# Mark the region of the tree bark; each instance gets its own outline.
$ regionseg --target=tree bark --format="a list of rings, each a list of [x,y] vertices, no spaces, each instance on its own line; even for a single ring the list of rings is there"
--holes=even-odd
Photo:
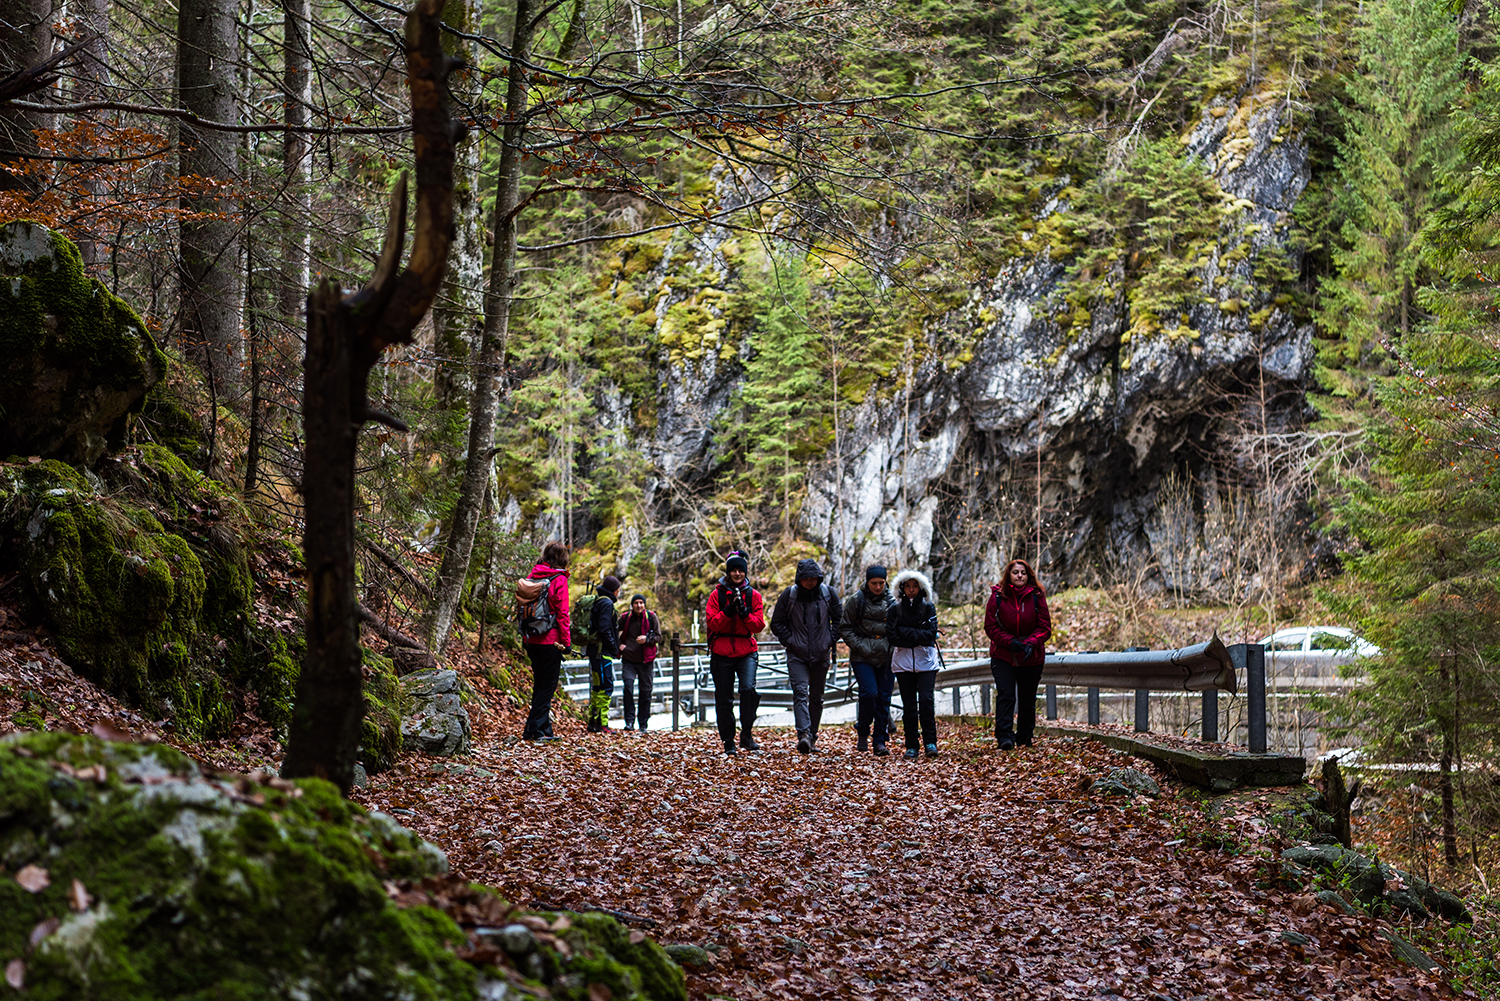
[[[232,191],[239,177],[239,137],[233,133],[195,128],[185,121],[177,131],[180,208],[184,214],[179,235],[179,301],[181,340],[187,354],[206,374],[210,374],[221,395],[230,396],[240,381],[245,348],[240,331],[242,309],[237,214],[238,202]],[[240,48],[235,5],[225,0],[183,0],[179,7],[177,45],[178,100],[184,109],[210,121],[233,122],[239,117],[234,68],[239,62]]]
[[[435,598],[427,625],[427,639],[432,650],[440,652],[450,633],[469,567],[473,544],[490,473],[495,422],[499,404],[499,374],[504,360],[516,280],[517,210],[520,189],[521,147],[525,132],[528,91],[524,64],[529,58],[532,29],[532,0],[516,0],[506,107],[496,199],[494,252],[485,299],[485,317],[479,350],[474,353],[472,399],[470,409],[468,450],[458,499],[445,536],[444,555],[434,587]]]
[[[338,284],[325,278],[309,298],[303,410],[305,535],[304,549],[309,585],[306,658],[298,682],[283,775],[289,777],[318,776],[334,781],[345,794],[351,788],[364,712],[354,553],[355,462],[359,427],[368,419],[405,429],[399,421],[370,409],[367,399],[368,374],[386,346],[407,342],[440,288],[453,235],[452,198],[454,148],[464,133],[448,116],[445,80],[456,64],[443,54],[440,37],[442,0],[421,0],[407,20],[407,56],[417,180],[415,241],[406,270],[396,275],[405,234],[406,175],[395,186],[384,247],[373,278],[359,293],[345,298]]]
[[[278,306],[281,317],[292,327],[305,302],[311,282],[312,157],[308,136],[294,130],[307,127],[312,97],[312,60],[310,42],[312,15],[311,0],[283,0],[283,36],[284,58],[283,91],[286,124],[291,127],[283,137],[283,169],[286,186],[283,205],[282,252]]]
[[[0,76],[32,67],[46,59],[50,53],[52,41],[52,8],[50,0],[0,0]],[[36,116],[13,109],[0,110],[0,167],[25,167],[30,161],[28,154],[35,154],[38,149],[33,130],[45,124]],[[34,180],[0,169],[0,190],[35,192],[38,186]]]
[[[108,62],[110,0],[82,0],[79,9],[81,25],[87,36],[78,61],[72,100],[82,103],[107,99],[111,78]],[[80,236],[77,245],[86,270],[102,263],[103,255],[98,241]],[[90,201],[96,201],[105,195],[105,184],[91,175],[80,182]]]

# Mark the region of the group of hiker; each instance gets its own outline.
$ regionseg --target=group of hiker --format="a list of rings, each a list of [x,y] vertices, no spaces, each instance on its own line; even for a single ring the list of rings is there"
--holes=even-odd
[[[885,566],[868,566],[863,585],[842,601],[816,560],[800,560],[794,583],[779,594],[768,624],[785,651],[799,754],[816,754],[826,678],[840,642],[846,643],[858,690],[857,751],[888,756],[893,689],[901,692],[904,757],[938,756],[934,688],[941,662],[935,592],[931,581],[917,569],[900,570],[889,584]],[[1011,559],[991,589],[984,620],[996,693],[995,739],[1001,751],[1033,744],[1036,715],[1035,704],[1051,627],[1045,592],[1032,567],[1023,559]],[[761,750],[753,732],[759,700],[756,685],[759,650],[757,636],[768,626],[763,595],[750,584],[748,556],[737,550],[725,557],[724,572],[707,597],[705,612],[718,732],[726,755]],[[645,595],[635,594],[625,610],[616,611],[620,579],[609,575],[579,604],[593,690],[587,717],[590,731],[606,730],[615,656],[621,662],[625,730],[646,731],[660,624]],[[523,740],[553,741],[550,707],[561,673],[561,660],[576,638],[567,598],[568,547],[551,541],[530,575],[516,586],[522,638],[533,668],[534,688]]]

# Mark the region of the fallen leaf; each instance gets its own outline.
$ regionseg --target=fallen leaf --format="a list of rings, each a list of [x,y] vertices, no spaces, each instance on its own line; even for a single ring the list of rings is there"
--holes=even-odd
[[[72,910],[80,913],[87,910],[91,904],[93,899],[79,879],[73,878],[69,894],[69,903]]]
[[[25,963],[18,958],[8,963],[5,970],[5,980],[10,987],[18,991],[23,989],[25,982]]]
[[[50,877],[47,870],[34,865],[27,865],[16,873],[15,880],[21,887],[34,894],[40,892],[50,885]]]
[[[49,917],[36,925],[32,930],[29,937],[29,947],[34,950],[39,945],[59,927],[61,921],[54,917]]]

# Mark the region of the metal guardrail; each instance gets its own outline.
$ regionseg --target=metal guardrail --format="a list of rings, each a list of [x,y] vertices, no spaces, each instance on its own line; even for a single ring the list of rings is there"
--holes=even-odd
[[[1202,697],[1202,740],[1218,741],[1218,692],[1238,693],[1243,676],[1250,752],[1266,753],[1266,649],[1258,644],[1225,645],[1216,634],[1207,642],[1172,650],[1135,649],[1119,652],[1049,653],[1043,670],[1048,719],[1056,720],[1058,687],[1087,688],[1089,724],[1100,724],[1099,692],[1104,689],[1135,692],[1135,730],[1149,733],[1149,703],[1151,692],[1200,692]],[[671,650],[671,694],[669,700],[675,730],[681,728],[680,712],[693,712],[703,723],[714,686],[706,668],[706,643],[682,643],[679,634],[673,633],[668,644]],[[988,656],[950,663],[939,671],[934,688],[942,690],[980,685],[985,713],[989,711],[989,687],[994,683]],[[791,705],[791,689],[776,683],[760,687],[761,672],[785,678],[785,657],[778,645],[763,644],[756,680],[762,706],[783,708]],[[577,701],[589,698],[588,661],[565,661],[564,689]],[[840,685],[839,661],[831,669],[823,705],[837,706],[858,700],[852,677]],[[684,699],[683,651],[704,651],[690,654],[691,697]],[[948,650],[949,654],[979,652],[971,650]]]

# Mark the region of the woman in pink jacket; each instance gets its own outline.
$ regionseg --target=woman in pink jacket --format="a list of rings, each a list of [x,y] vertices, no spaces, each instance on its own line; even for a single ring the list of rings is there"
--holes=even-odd
[[[555,617],[555,623],[549,631],[537,637],[523,636],[523,641],[533,670],[533,689],[529,714],[523,732],[523,739],[530,741],[549,741],[557,739],[553,733],[550,706],[560,678],[562,657],[571,644],[567,569],[570,556],[569,548],[557,541],[546,543],[541,558],[529,576],[532,580],[550,579],[547,591],[547,603]]]
[[[999,584],[993,585],[985,616],[985,631],[990,640],[991,669],[996,687],[996,740],[1001,751],[1032,744],[1036,717],[1036,698],[1043,667],[1045,642],[1051,635],[1050,615],[1043,588],[1026,560],[1014,559],[1007,564]],[[1016,730],[1011,732],[1014,714]]]

